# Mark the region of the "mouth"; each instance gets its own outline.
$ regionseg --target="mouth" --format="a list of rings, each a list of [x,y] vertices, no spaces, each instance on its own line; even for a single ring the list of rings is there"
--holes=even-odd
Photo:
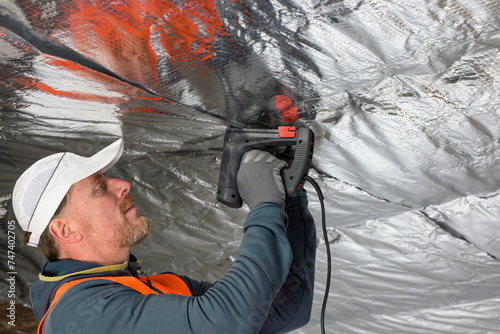
[[[129,195],[127,195],[124,200],[125,201],[121,204],[121,208],[124,215],[125,214],[134,209],[135,209],[134,204],[133,206],[134,201],[132,197]]]
[[[125,209],[124,214],[125,214],[131,210],[135,208],[133,204],[132,203]]]

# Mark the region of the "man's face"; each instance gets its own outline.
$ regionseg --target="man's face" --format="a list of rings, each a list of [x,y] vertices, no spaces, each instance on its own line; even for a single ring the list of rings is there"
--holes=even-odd
[[[150,221],[145,217],[140,217],[137,209],[133,204],[133,199],[128,193],[130,189],[130,183],[124,180],[107,178],[102,172],[98,172],[72,185],[69,195],[67,209],[63,210],[63,215],[69,215],[77,225],[80,233],[92,244],[97,247],[120,248],[130,248],[140,242],[150,233]]]

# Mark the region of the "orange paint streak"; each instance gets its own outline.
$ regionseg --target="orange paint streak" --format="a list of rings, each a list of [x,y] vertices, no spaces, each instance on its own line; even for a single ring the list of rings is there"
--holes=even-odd
[[[161,58],[167,56],[172,61],[205,62],[214,56],[214,42],[217,36],[228,36],[212,0],[192,0],[180,2],[148,0],[143,1],[129,0],[104,1],[74,0],[65,4],[60,4],[61,22],[54,30],[69,33],[71,45],[81,53],[123,77],[148,85],[157,84],[159,80],[156,65]]]
[[[13,35],[7,33],[3,27],[0,27],[0,39],[4,40],[14,47],[25,52],[30,55],[34,55],[38,54],[38,50],[34,48],[29,44],[23,40],[17,39],[17,36]]]
[[[95,71],[72,61],[48,55],[43,55],[43,62],[47,65],[63,70],[75,75],[78,80],[81,79],[85,80],[90,83],[94,82],[107,88],[103,95],[92,94],[75,91],[61,91],[55,90],[44,84],[40,83],[39,89],[57,96],[63,96],[78,100],[82,100],[97,101],[105,103],[123,103],[127,101],[129,96],[136,95],[139,89],[107,75]],[[106,91],[112,91],[123,95],[125,97],[112,97],[106,96]]]
[[[139,108],[135,108],[132,110],[127,110],[127,113],[157,113],[157,110],[153,108],[147,107],[141,107]]]
[[[109,104],[118,104],[127,102],[128,99],[124,98],[114,97],[106,97],[101,95],[69,91],[56,90],[48,85],[36,80],[31,80],[33,81],[27,80],[23,83],[27,85],[27,86],[36,90],[44,92],[55,96],[71,98],[72,100],[87,101],[94,101]],[[30,78],[24,78],[26,79],[32,79]]]
[[[177,65],[184,63],[182,70],[202,75],[211,68],[210,60],[217,55],[217,41],[224,38],[231,38],[223,24],[213,0],[186,0],[182,1],[166,0],[76,0],[56,2],[58,14],[57,20],[46,21],[40,9],[29,0],[18,0],[27,10],[28,19],[33,25],[35,30],[46,29],[40,34],[49,33],[48,38],[67,45],[86,57],[102,65],[119,76],[142,84],[157,91],[163,90],[162,82],[169,73],[159,71],[158,63],[166,58],[170,64]],[[139,89],[69,61],[47,57],[47,64],[61,67],[93,82],[102,83],[111,90],[130,97],[138,93],[145,94]],[[102,101],[112,104],[113,98],[91,94],[59,90],[39,82],[30,84],[30,88],[40,90],[53,95],[77,99]],[[299,109],[287,95],[276,95],[273,101],[284,122],[292,122],[300,118]],[[169,101],[158,97],[134,97],[154,101]],[[247,20],[252,21],[252,11],[244,10]],[[246,3],[240,0],[230,0],[234,3],[238,2],[245,9]],[[144,107],[141,112],[154,112]],[[124,98],[119,99],[122,103],[128,99]],[[239,22],[235,20],[234,24],[237,28]],[[236,43],[235,39],[229,42]]]
[[[296,121],[300,118],[299,109],[288,96],[284,95],[275,95],[275,105],[279,112],[282,118],[285,123]]]
[[[165,101],[165,98],[156,96],[135,96],[135,98],[140,99],[142,99],[150,101]]]
[[[123,97],[114,97],[106,96],[107,90],[103,91],[103,95],[88,93],[76,90],[65,90],[57,89],[39,79],[20,75],[9,77],[9,85],[13,85],[18,89],[38,91],[58,97],[81,101],[92,101],[116,105],[124,103],[128,101],[128,96],[124,95]],[[104,84],[105,87],[110,85],[110,81],[114,80],[113,89],[124,85],[120,81],[110,78],[102,74],[96,75],[96,72],[67,60],[57,58],[49,56],[43,55],[40,57],[48,66],[60,67],[69,72],[80,72],[76,80],[80,80],[82,78],[88,77],[90,82],[95,82],[100,84]],[[107,80],[104,82],[99,82],[99,79]],[[126,92],[126,87],[123,87],[122,91]],[[137,90],[134,86],[134,92]]]
[[[96,81],[110,86],[125,85],[120,81],[107,75],[95,71],[88,68],[84,66],[69,60],[48,55],[44,55],[44,63],[51,66],[58,67],[64,70],[74,73],[80,77],[85,78],[91,81]]]

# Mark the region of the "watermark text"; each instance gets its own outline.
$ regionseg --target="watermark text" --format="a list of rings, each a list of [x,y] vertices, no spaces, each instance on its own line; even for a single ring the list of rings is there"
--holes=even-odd
[[[7,237],[7,276],[6,280],[8,284],[7,295],[9,302],[7,307],[7,311],[8,325],[15,326],[16,316],[16,306],[15,302],[16,296],[16,276],[17,276],[15,259],[16,255],[15,250],[16,244],[15,223],[14,219],[8,222]]]

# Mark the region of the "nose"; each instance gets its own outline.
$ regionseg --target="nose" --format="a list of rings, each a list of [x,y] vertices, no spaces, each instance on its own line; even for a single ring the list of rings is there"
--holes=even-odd
[[[122,198],[129,193],[131,186],[131,185],[128,181],[120,179],[109,179],[109,180],[113,187],[113,189],[115,193],[118,198]]]

